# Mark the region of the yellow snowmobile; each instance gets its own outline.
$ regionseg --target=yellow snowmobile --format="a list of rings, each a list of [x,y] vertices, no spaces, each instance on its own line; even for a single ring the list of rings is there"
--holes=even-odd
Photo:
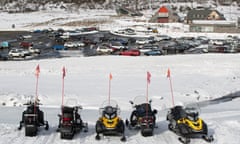
[[[172,108],[171,108],[167,115],[167,120],[170,122],[168,126],[169,130],[173,131],[175,133],[180,136],[179,139],[179,141],[185,144],[189,144],[191,138],[202,138],[206,141],[208,142],[212,142],[213,140],[213,136],[208,136],[208,130],[207,125],[202,119],[198,117],[199,113],[197,112],[195,108],[184,108],[181,106],[176,106]]]
[[[95,136],[96,140],[100,140],[101,139],[100,136],[101,132],[104,135],[120,135],[122,136],[121,141],[126,141],[126,138],[124,133],[125,129],[125,126],[123,121],[118,115],[120,114],[120,110],[116,102],[114,101],[105,101],[100,109],[100,115],[101,115],[97,121],[95,126],[97,135]]]

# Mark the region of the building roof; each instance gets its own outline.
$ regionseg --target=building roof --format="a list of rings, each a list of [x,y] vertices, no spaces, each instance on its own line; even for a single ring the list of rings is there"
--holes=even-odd
[[[160,7],[160,9],[158,11],[158,13],[168,13],[170,11],[164,6]]]
[[[214,11],[219,15],[221,20],[225,20],[224,16],[216,10],[206,9],[192,9],[194,10],[190,10],[187,15],[187,19],[190,20],[203,20],[208,18],[209,14],[213,12]],[[196,15],[199,15],[199,17],[196,17]]]

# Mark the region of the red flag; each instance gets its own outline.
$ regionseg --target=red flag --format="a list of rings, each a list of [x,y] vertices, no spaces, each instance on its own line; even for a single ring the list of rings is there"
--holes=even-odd
[[[170,78],[170,69],[168,68],[167,74],[167,78]]]
[[[112,74],[110,72],[109,77],[109,79],[112,80]]]
[[[40,68],[39,64],[38,64],[35,71],[35,75],[38,77],[40,73]]]
[[[147,82],[150,83],[150,80],[151,76],[150,72],[147,72]]]
[[[66,76],[66,72],[65,67],[63,67],[62,72],[63,78]]]

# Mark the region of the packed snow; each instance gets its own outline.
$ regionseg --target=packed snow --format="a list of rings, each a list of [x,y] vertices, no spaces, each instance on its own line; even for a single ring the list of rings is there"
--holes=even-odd
[[[171,55],[155,57],[140,56],[142,57],[113,56],[81,57],[38,60],[18,61],[1,61],[0,64],[0,112],[1,116],[0,123],[0,144],[55,144],[68,143],[95,144],[99,143],[112,144],[120,142],[120,137],[105,137],[100,141],[95,141],[95,124],[99,115],[99,108],[109,95],[109,74],[111,73],[113,77],[111,81],[111,99],[116,100],[121,108],[121,116],[124,120],[130,117],[132,108],[128,100],[132,100],[137,96],[144,96],[148,95],[152,101],[152,107],[158,110],[157,119],[157,126],[152,137],[142,137],[139,131],[131,130],[126,129],[127,144],[153,144],[161,142],[161,144],[179,144],[178,136],[168,130],[168,123],[165,118],[168,110],[172,105],[170,83],[167,77],[167,70],[170,68],[174,99],[176,105],[186,105],[196,103],[206,102],[239,91],[240,79],[240,65],[239,60],[240,54],[203,54],[201,55]],[[140,18],[141,22],[124,17],[118,18],[114,10],[91,10],[87,11],[79,11],[79,13],[55,12],[44,11],[25,14],[14,14],[0,13],[2,20],[0,26],[0,30],[21,30],[25,29],[30,30],[48,28],[78,28],[78,26],[69,27],[63,24],[73,21],[98,21],[96,26],[103,30],[113,30],[125,28],[135,25],[153,25],[148,23],[145,16]],[[208,125],[209,131],[214,137],[213,144],[240,144],[240,119],[239,98],[234,100],[206,105],[202,107],[200,116]],[[83,108],[81,115],[83,121],[87,122],[90,130],[86,133],[82,132],[74,136],[73,140],[64,140],[60,139],[60,134],[56,132],[58,121],[58,115],[60,111],[62,91],[62,68],[64,65],[67,69],[66,76],[64,80],[65,100],[70,99],[76,99]],[[37,92],[45,115],[45,119],[49,121],[50,128],[47,132],[41,127],[36,137],[25,137],[24,130],[18,131],[17,128],[21,119],[21,115],[26,106],[22,105],[36,96],[36,84],[35,69],[38,64],[40,65],[40,74]],[[171,24],[163,28],[158,28],[161,32],[175,37],[180,36],[187,36],[199,35],[196,33],[185,33],[185,26],[181,24]],[[216,34],[204,33],[203,35],[211,37],[225,37],[230,34]],[[147,83],[146,77],[148,70],[151,74],[151,80],[148,92],[146,87]],[[204,140],[195,139],[190,143],[207,144]],[[11,28],[12,24],[16,25],[15,29]],[[233,12],[231,17],[237,12]]]
[[[121,116],[123,120],[129,118],[132,108],[128,101],[139,95],[146,96],[146,83],[147,71],[151,72],[151,81],[149,87],[148,94],[149,98],[153,100],[153,108],[158,109],[157,120],[158,129],[156,128],[152,137],[142,137],[138,131],[126,129],[127,143],[131,144],[146,143],[156,143],[160,141],[164,144],[171,143],[179,143],[178,136],[168,130],[167,126],[166,115],[168,108],[172,107],[171,93],[169,80],[167,77],[167,70],[170,69],[173,88],[173,93],[176,105],[186,105],[192,103],[212,100],[234,92],[239,91],[240,80],[240,75],[239,54],[205,54],[203,55],[173,55],[157,57],[149,57],[145,56],[139,57],[109,56],[66,58],[41,60],[21,61],[13,61],[1,62],[0,77],[1,81],[0,90],[0,100],[2,105],[0,111],[2,117],[0,121],[2,127],[0,131],[0,143],[6,144],[7,143],[57,143],[120,143],[119,137],[106,137],[99,142],[95,140],[95,123],[98,118],[98,109],[104,101],[108,99],[109,74],[111,73],[113,77],[111,81],[111,99],[117,101],[121,109]],[[240,118],[239,101],[240,100],[236,99],[232,101],[209,105],[202,107],[200,116],[205,120],[209,128],[209,133],[213,135],[215,139],[213,143],[220,144],[239,144],[240,125],[239,116]],[[83,121],[89,122],[89,132],[86,133],[82,132],[78,134],[71,140],[61,140],[60,135],[56,130],[58,123],[58,119],[57,115],[60,111],[62,91],[62,67],[65,66],[67,70],[66,76],[64,80],[65,86],[65,100],[70,99],[76,99],[83,108],[81,113]],[[40,72],[38,92],[42,107],[45,113],[45,117],[49,122],[50,126],[50,130],[46,131],[42,128],[36,137],[25,137],[24,130],[20,131],[17,130],[18,125],[21,118],[21,114],[25,107],[23,103],[35,96],[36,86],[35,67],[40,64]],[[206,142],[202,140],[194,139],[192,143],[206,144]]]

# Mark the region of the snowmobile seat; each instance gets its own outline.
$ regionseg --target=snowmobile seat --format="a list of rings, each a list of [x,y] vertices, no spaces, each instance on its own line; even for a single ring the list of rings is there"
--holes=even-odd
[[[136,107],[137,113],[139,116],[140,117],[146,116],[147,113],[148,116],[152,116],[154,114],[152,112],[151,105],[147,103],[143,103],[145,104],[137,105]]]
[[[63,113],[73,113],[74,109],[73,107],[64,106],[62,110]]]
[[[182,106],[177,106],[171,109],[171,114],[172,112],[173,118],[174,120],[178,120],[182,118],[186,118],[187,116],[187,115]]]

